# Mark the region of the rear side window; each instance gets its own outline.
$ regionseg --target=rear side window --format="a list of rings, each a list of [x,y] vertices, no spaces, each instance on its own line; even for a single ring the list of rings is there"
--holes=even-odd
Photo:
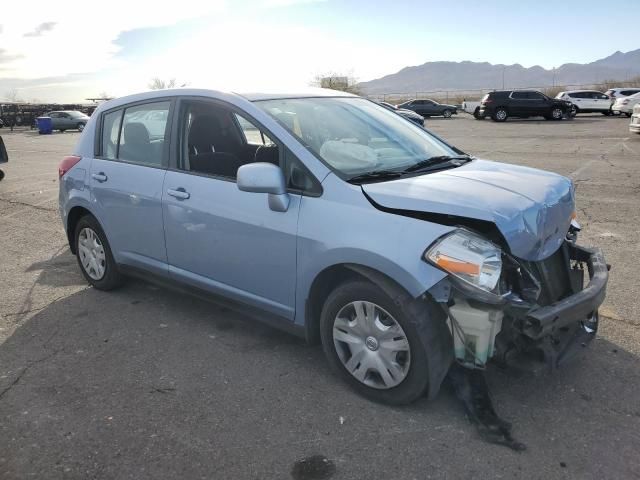
[[[640,90],[632,89],[634,90],[625,90],[620,92],[621,94],[625,96],[629,96],[634,94],[640,92]]]
[[[101,150],[103,158],[112,159],[117,159],[117,147],[122,115],[123,110],[117,110],[104,115],[103,119],[102,134],[102,145]]]
[[[102,158],[116,159],[153,166],[162,166],[163,157],[170,105],[170,101],[165,101],[134,106],[107,113],[103,117],[101,146]]]
[[[516,99],[528,99],[529,97],[529,96],[528,92],[514,92],[511,94],[511,98]]]

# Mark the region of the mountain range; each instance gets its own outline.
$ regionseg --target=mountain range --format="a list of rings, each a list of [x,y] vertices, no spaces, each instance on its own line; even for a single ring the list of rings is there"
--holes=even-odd
[[[590,63],[567,63],[551,70],[538,66],[526,68],[519,64],[507,65],[468,61],[458,62],[437,61],[425,63],[421,65],[405,67],[396,73],[366,82],[361,82],[359,86],[365,94],[400,93],[425,92],[437,90],[459,90],[537,87],[546,87],[554,85],[578,85],[595,84],[608,80],[623,81],[640,76],[640,48],[626,53],[618,51],[609,56]]]

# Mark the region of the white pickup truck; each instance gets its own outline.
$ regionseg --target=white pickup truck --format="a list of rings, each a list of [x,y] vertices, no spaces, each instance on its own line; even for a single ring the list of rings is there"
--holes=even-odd
[[[469,101],[465,99],[462,104],[462,109],[466,112],[473,115],[476,118],[478,118],[478,113],[480,108],[481,102],[480,100],[476,101]]]

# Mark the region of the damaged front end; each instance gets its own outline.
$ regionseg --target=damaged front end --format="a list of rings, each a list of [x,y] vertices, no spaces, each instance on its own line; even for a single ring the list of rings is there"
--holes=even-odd
[[[425,253],[425,260],[447,272],[448,276],[429,290],[430,295],[445,309],[454,344],[455,356],[459,364],[469,368],[483,369],[489,360],[528,371],[554,370],[594,339],[598,325],[598,308],[604,301],[608,276],[608,267],[600,250],[581,247],[575,244],[579,228],[574,221],[567,237],[558,250],[544,260],[532,261],[517,258],[504,251],[497,245],[466,229],[460,229],[433,244]]]

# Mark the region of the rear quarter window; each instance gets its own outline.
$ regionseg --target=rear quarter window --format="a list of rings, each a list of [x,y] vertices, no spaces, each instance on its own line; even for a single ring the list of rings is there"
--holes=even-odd
[[[101,135],[101,157],[109,159],[117,159],[117,150],[118,140],[123,110],[117,110],[103,115],[103,119]]]

